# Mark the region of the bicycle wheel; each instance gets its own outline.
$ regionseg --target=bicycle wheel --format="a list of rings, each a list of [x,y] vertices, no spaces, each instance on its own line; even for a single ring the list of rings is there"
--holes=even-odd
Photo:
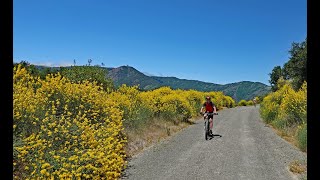
[[[209,132],[209,124],[207,119],[205,122],[205,140],[208,140]]]

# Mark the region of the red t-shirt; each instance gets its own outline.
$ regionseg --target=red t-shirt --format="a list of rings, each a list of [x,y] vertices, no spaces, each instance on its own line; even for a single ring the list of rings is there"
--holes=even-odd
[[[202,105],[206,108],[206,112],[213,113],[214,109],[212,108],[216,105],[212,104],[214,103],[210,101],[209,103],[207,102],[206,102]]]

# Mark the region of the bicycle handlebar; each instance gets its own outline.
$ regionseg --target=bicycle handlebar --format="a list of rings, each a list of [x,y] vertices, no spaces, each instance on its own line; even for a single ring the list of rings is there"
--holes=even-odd
[[[206,114],[207,115],[218,115],[218,113],[201,113],[202,115]]]

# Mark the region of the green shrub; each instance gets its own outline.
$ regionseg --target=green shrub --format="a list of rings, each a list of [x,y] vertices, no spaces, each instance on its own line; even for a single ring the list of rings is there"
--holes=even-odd
[[[247,106],[248,105],[246,100],[242,100],[237,104],[240,106]]]
[[[305,123],[301,124],[303,125],[298,126],[298,129],[296,134],[296,138],[298,143],[298,147],[303,151],[307,151],[307,124]]]
[[[60,70],[61,75],[69,79],[71,82],[76,83],[80,83],[86,80],[90,81],[91,82],[95,81],[100,85],[102,84],[103,89],[108,92],[110,92],[114,90],[114,86],[113,82],[110,78],[106,78],[108,73],[107,69],[95,66],[74,66],[70,67],[61,67],[61,72]]]
[[[151,110],[144,105],[140,104],[142,105],[137,106],[135,110],[137,112],[135,113],[131,113],[129,117],[128,116],[126,120],[124,120],[124,126],[127,131],[134,130],[139,130],[145,128],[147,124],[149,124],[153,114]]]
[[[272,122],[271,124],[275,127],[279,129],[284,130],[288,125],[286,120],[282,119],[277,119],[273,121]]]
[[[253,102],[254,101],[251,100],[247,101],[247,105],[250,106],[254,105],[253,104]]]

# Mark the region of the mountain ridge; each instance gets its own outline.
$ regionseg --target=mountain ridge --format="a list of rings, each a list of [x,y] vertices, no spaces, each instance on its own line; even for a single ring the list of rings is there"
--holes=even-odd
[[[122,67],[128,67],[134,69],[139,72],[145,75],[146,76],[158,78],[173,78],[181,80],[196,81],[200,82],[213,84],[220,85],[226,85],[235,84],[243,82],[258,83],[268,86],[268,85],[265,84],[261,82],[255,81],[250,81],[246,80],[229,83],[223,84],[214,83],[205,81],[203,81],[192,79],[178,78],[174,76],[160,76],[152,75],[148,75],[145,73],[141,72],[135,68],[131,66],[120,66],[118,67],[104,67],[102,68],[106,68],[108,71]]]
[[[220,91],[236,100],[237,102],[243,99],[248,100],[252,99],[256,96],[263,96],[271,91],[271,87],[267,85],[260,82],[244,81],[235,82],[226,84],[219,84],[197,80],[182,79],[172,76],[149,76],[141,72],[133,67],[126,65],[127,66],[111,67],[100,67],[107,69],[108,73],[107,77],[111,78],[114,82],[115,86],[121,86],[122,84],[126,84],[129,86],[139,85],[140,90],[150,90],[165,86],[169,86],[173,89],[179,89],[188,90],[192,89],[194,90],[207,92],[210,91]],[[35,65],[38,69],[51,68],[59,70],[61,67],[54,67],[38,65]],[[69,68],[73,66],[67,66],[64,68]]]
[[[164,86],[168,86],[174,89],[183,89],[185,90],[192,89],[200,91],[221,91],[225,94],[232,97],[237,101],[244,99],[247,100],[253,99],[256,96],[261,96],[270,92],[271,87],[260,82],[244,81],[237,82],[225,84],[224,85],[196,80],[181,79],[176,77],[171,76],[167,77],[159,76],[149,76],[139,71],[133,67],[129,66],[120,66],[116,68],[108,68],[108,77],[114,80],[115,85],[119,86],[122,84],[126,84],[131,86],[135,85],[139,85],[139,88],[143,90],[150,90]]]

